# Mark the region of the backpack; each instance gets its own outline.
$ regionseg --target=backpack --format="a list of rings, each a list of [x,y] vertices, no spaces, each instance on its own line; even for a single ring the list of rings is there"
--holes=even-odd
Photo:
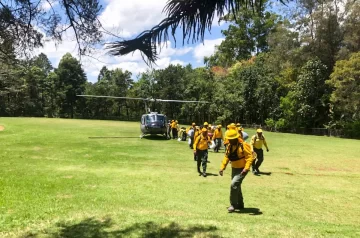
[[[240,141],[237,145],[236,151],[235,149],[234,151],[229,153],[227,157],[228,157],[231,162],[241,160],[239,159],[243,159],[246,157],[244,156],[239,158],[237,152],[239,147],[241,147],[242,151],[244,151],[244,147],[245,147],[249,150],[247,151],[251,151],[251,148],[249,144],[245,142],[241,143]],[[229,144],[228,149],[229,150],[231,150],[231,146]]]

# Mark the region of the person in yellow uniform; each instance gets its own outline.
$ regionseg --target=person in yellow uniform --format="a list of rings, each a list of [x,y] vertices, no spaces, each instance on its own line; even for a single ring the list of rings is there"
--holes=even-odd
[[[205,177],[207,176],[206,172],[208,155],[208,144],[212,142],[211,141],[207,134],[208,132],[209,131],[205,128],[202,128],[200,136],[197,137],[194,143],[193,149],[194,151],[194,155],[196,155],[197,159],[197,170],[199,174],[200,177],[201,175]],[[201,164],[203,168],[203,170],[201,173],[200,168]]]
[[[244,208],[244,204],[241,186],[242,182],[247,174],[254,158],[252,154],[250,145],[240,139],[239,135],[237,130],[232,129],[227,132],[227,139],[229,140],[229,144],[226,150],[225,156],[221,164],[219,174],[223,177],[223,172],[226,168],[229,162],[231,162],[232,172],[231,178],[232,178],[230,190],[230,205],[228,208],[228,212],[233,212],[237,209],[241,210]]]
[[[172,120],[171,126],[172,130],[172,134],[174,140],[175,139],[177,138],[177,125],[176,121]]]
[[[216,147],[215,145],[214,152],[218,152],[221,146],[221,140],[223,140],[222,126],[220,125],[218,125],[216,130],[214,131],[212,139],[215,143]]]
[[[244,128],[242,128],[240,123],[237,123],[236,126],[237,129],[241,139],[243,139],[243,132],[242,134],[243,129]]]
[[[193,145],[192,145],[191,149],[193,149],[193,146],[196,140],[200,135],[201,134],[201,130],[199,126],[195,126],[194,137],[193,141]],[[194,161],[198,160],[197,159],[197,157],[195,153],[194,155]]]
[[[224,143],[225,149],[229,143],[228,139],[227,138],[227,132],[230,130],[236,130],[236,126],[235,123],[232,123],[227,126],[227,131],[225,133]],[[225,151],[226,153],[226,150]]]
[[[257,155],[257,157],[256,161],[254,160],[252,164],[252,171],[254,175],[258,175],[260,172],[259,168],[264,160],[263,149],[262,150],[263,144],[266,148],[268,153],[269,151],[269,147],[268,149],[267,143],[263,134],[261,133],[263,133],[262,129],[257,129],[257,134],[253,136],[252,136],[250,144],[252,149]]]

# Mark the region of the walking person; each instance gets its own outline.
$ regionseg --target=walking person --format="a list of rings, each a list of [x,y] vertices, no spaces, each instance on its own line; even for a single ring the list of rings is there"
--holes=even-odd
[[[207,128],[202,128],[200,136],[197,137],[194,143],[193,149],[194,151],[194,156],[196,156],[197,164],[197,170],[200,176],[206,177],[207,176],[206,172],[208,156],[208,147],[210,142],[211,144],[211,141],[207,134],[208,132]],[[201,173],[200,167],[202,165],[203,170]]]
[[[227,132],[227,139],[230,141],[226,150],[225,156],[221,164],[219,174],[223,177],[223,171],[225,170],[228,163],[231,162],[232,171],[230,191],[230,205],[228,208],[228,212],[233,212],[237,209],[240,210],[244,208],[244,201],[241,186],[243,181],[249,170],[253,160],[253,158],[250,145],[238,138],[240,137],[237,130],[232,129]]]
[[[216,130],[214,131],[212,139],[215,143],[216,147],[215,145],[214,152],[218,152],[221,146],[221,141],[224,139],[222,131],[222,126],[220,125],[218,125]]]
[[[257,129],[257,134],[253,136],[252,135],[250,146],[251,144],[252,149],[257,155],[257,159],[252,162],[252,171],[254,175],[258,175],[260,172],[259,168],[264,160],[263,149],[262,150],[263,144],[266,148],[267,152],[269,152],[269,147],[268,149],[267,143],[263,134],[263,133],[262,129]]]

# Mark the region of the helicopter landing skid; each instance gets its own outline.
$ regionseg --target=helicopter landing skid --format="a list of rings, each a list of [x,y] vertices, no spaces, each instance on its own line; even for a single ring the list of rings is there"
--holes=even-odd
[[[140,137],[141,140],[145,135],[146,134],[141,134]]]

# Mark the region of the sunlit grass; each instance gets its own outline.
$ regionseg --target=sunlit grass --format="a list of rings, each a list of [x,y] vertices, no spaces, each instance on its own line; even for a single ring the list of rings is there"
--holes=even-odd
[[[182,237],[318,237],[322,236],[343,237],[359,237],[360,191],[360,141],[334,138],[264,132],[271,151],[266,154],[261,170],[273,173],[269,176],[254,176],[250,173],[243,183],[246,210],[242,213],[228,214],[226,208],[229,204],[230,169],[226,169],[224,177],[216,176],[198,177],[192,153],[186,143],[173,140],[140,139],[140,123],[124,122],[22,118],[0,118],[0,123],[6,130],[0,132],[0,237]],[[216,175],[224,154],[210,152],[207,172]],[[88,139],[97,136],[115,136],[124,138]],[[251,136],[255,130],[246,130]]]

